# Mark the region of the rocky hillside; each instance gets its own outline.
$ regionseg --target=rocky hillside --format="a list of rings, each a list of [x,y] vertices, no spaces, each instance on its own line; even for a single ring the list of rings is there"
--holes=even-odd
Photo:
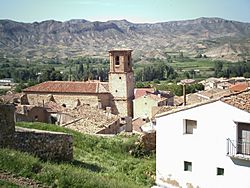
[[[73,20],[62,22],[51,20],[42,22],[26,23],[22,23],[9,20],[0,20],[0,55],[8,57],[38,58],[49,57],[56,57],[60,58],[89,55],[103,56],[107,56],[107,50],[114,48],[129,48],[134,49],[134,57],[142,59],[152,57],[165,58],[167,53],[175,53],[181,51],[188,55],[195,56],[200,53],[205,54],[209,57],[229,59],[234,61],[241,59],[250,57],[250,23],[245,23],[226,20],[218,18],[200,18],[195,20],[175,21],[151,24],[137,24],[129,22],[125,20],[118,20],[103,22],[92,22],[85,20]]]

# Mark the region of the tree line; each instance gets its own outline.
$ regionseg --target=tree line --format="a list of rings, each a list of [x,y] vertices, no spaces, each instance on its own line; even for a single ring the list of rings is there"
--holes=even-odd
[[[242,76],[246,78],[250,78],[250,62],[244,62],[230,63],[226,68],[224,64],[224,62],[218,61],[216,61],[214,67],[214,76],[217,77],[224,77],[228,78],[233,77],[237,77]]]
[[[176,71],[170,66],[162,62],[160,63],[158,63],[147,65],[139,69],[135,70],[135,80],[138,81],[142,82],[149,81],[158,80],[162,80],[171,79],[169,80],[175,79],[178,75]]]

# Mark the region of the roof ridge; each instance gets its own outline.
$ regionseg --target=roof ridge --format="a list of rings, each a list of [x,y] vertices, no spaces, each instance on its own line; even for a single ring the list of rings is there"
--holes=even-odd
[[[100,88],[99,82],[81,82],[63,81],[47,81],[27,88],[22,91],[27,92],[32,92],[59,93],[102,93],[108,93],[108,91],[101,91]]]
[[[221,100],[225,99],[229,97],[236,96],[242,93],[249,92],[250,90],[250,88],[246,88],[248,89],[242,91],[236,92],[223,96],[218,99]]]

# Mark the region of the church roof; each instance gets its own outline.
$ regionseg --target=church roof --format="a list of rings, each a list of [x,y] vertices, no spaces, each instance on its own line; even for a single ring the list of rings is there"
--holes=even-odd
[[[107,82],[91,81],[84,82],[64,81],[48,81],[36,85],[34,86],[29,87],[25,89],[24,88],[24,92],[30,92],[49,93],[109,93],[108,88],[108,84]]]

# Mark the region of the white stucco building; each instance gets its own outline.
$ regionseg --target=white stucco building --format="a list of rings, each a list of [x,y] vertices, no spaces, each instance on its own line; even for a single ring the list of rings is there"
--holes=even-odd
[[[222,188],[250,188],[250,90],[244,92],[232,95],[219,100],[216,100],[193,106],[187,106],[181,109],[158,115],[156,119],[157,144],[156,149],[156,182],[159,187],[195,187]]]

